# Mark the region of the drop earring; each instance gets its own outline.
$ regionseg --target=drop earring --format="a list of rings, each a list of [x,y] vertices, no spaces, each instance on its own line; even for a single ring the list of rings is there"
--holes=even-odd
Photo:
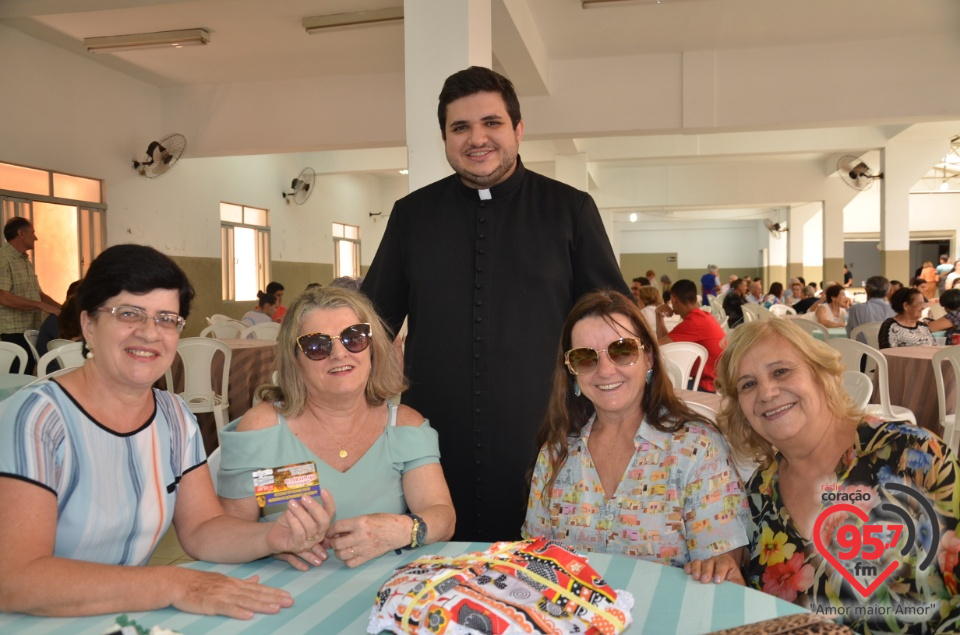
[[[94,357],[94,353],[92,349],[88,348],[86,355],[85,353],[85,358],[91,361]]]
[[[581,394],[581,390],[579,384],[577,380],[574,380],[573,392],[576,397],[579,397]]]
[[[646,374],[646,384],[650,384],[652,380],[653,370],[649,368]]]

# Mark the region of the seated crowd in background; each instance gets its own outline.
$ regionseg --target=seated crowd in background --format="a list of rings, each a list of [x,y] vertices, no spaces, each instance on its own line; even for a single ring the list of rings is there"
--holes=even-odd
[[[708,356],[701,375],[699,386],[691,386],[692,389],[714,393],[715,365],[722,349],[721,344],[725,334],[716,319],[710,314],[700,309],[699,299],[695,282],[688,280],[679,280],[673,284],[670,303],[665,303],[656,309],[655,314],[656,321],[655,334],[660,345],[676,342],[689,342],[699,344],[707,350]],[[663,319],[678,315],[682,320],[669,332]],[[700,363],[698,359],[690,373],[696,374]]]

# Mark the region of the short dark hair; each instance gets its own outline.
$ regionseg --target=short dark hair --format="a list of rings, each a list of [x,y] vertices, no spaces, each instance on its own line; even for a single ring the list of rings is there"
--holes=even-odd
[[[837,284],[835,284],[826,289],[825,294],[825,299],[828,303],[832,300],[840,295],[844,290],[844,286]]]
[[[941,254],[939,258],[939,259],[941,263],[945,263],[949,262],[950,258],[948,254]]]
[[[89,314],[104,305],[106,301],[124,291],[135,294],[145,294],[158,289],[171,289],[179,292],[179,315],[185,318],[189,315],[191,303],[195,293],[185,273],[172,259],[151,247],[133,244],[123,244],[107,248],[93,260],[77,293],[77,300],[80,311],[85,311]]]
[[[953,311],[960,308],[960,289],[952,288],[954,289],[946,290],[940,297],[940,303],[946,310]]]
[[[920,277],[916,277],[911,280],[911,286],[916,287],[923,284],[927,284],[927,282],[924,278]]]
[[[888,279],[883,276],[870,276],[865,282],[865,289],[867,298],[884,298],[889,290],[890,286]]]
[[[504,101],[513,128],[516,129],[521,119],[520,104],[512,82],[505,77],[487,68],[476,66],[472,66],[448,77],[445,81],[439,96],[438,117],[442,138],[446,139],[446,132],[447,108],[449,104],[461,98],[482,92],[498,93]]]
[[[671,297],[676,299],[683,304],[689,304],[698,303],[699,297],[697,286],[693,281],[686,279],[680,279],[673,283],[671,287]]]
[[[32,226],[31,222],[25,218],[21,217],[12,217],[4,226],[3,231],[3,235],[6,241],[8,242],[16,238],[20,230]]]
[[[913,296],[922,295],[918,289],[911,287],[906,287],[897,291],[891,296],[890,303],[892,309],[898,314],[903,313],[905,305],[912,301]]]
[[[273,282],[268,283],[267,288],[266,286],[265,292],[269,294],[276,294],[277,291],[284,291],[285,287],[281,283],[273,281]]]
[[[643,277],[636,277],[632,279],[632,282],[636,282],[642,286],[649,286],[650,284],[649,280],[647,278]]]

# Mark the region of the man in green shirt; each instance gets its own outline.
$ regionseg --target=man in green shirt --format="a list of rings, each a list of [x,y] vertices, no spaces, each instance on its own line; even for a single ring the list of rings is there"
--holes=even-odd
[[[36,233],[30,221],[21,217],[13,217],[4,226],[3,233],[5,241],[0,250],[0,340],[17,344],[28,352],[27,373],[32,372],[34,365],[24,332],[29,329],[38,329],[43,319],[43,313],[58,314],[62,305],[42,292],[33,265],[26,252],[34,247],[37,240]],[[14,362],[11,372],[19,372],[19,362]]]

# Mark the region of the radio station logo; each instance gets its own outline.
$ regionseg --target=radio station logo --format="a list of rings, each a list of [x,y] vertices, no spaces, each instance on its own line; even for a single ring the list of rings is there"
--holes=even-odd
[[[851,586],[865,599],[870,597],[902,563],[915,546],[920,553],[927,537],[922,540],[914,520],[900,507],[888,501],[879,505],[879,509],[899,518],[901,523],[871,522],[867,510],[875,507],[872,497],[877,496],[863,487],[828,486],[820,498],[829,506],[817,517],[814,527],[814,541],[818,551]],[[928,518],[922,530],[931,532],[928,550],[918,569],[925,571],[936,558],[940,537],[939,523],[932,505],[924,495],[912,488],[901,484],[889,482],[880,486],[880,490],[887,490],[892,497],[899,493],[916,502]],[[885,554],[895,549],[905,535],[899,554],[890,557]],[[839,548],[835,555],[826,546],[834,541]],[[860,580],[869,580],[872,576],[872,582],[865,584]],[[838,524],[834,534],[831,524]],[[829,540],[824,544],[824,532]],[[860,519],[859,527],[853,519]]]

